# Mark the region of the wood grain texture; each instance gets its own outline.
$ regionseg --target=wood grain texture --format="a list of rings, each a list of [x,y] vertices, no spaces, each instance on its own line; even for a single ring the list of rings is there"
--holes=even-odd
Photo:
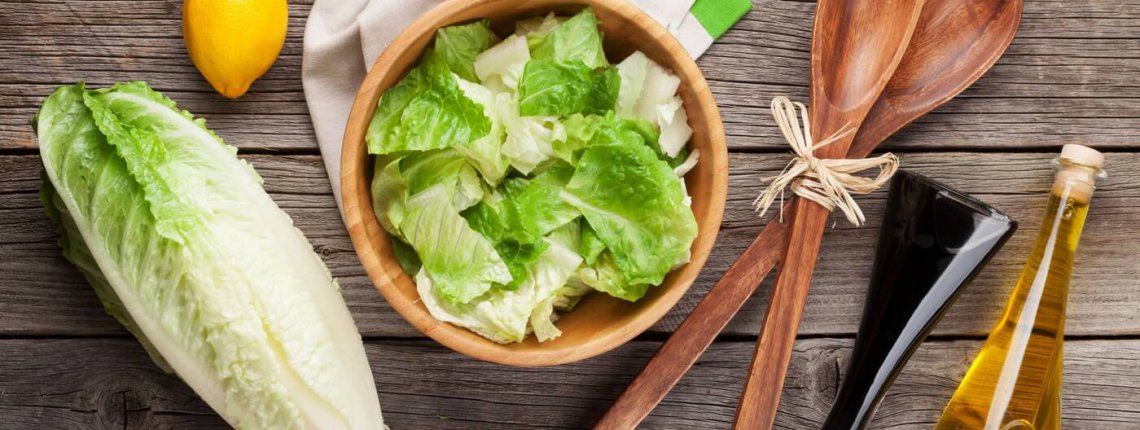
[[[124,333],[103,312],[88,285],[62,257],[55,243],[54,229],[43,213],[37,196],[39,163],[38,156],[0,156],[0,335],[74,335],[93,336]],[[970,286],[935,331],[936,335],[981,336],[998,316],[1024,262],[1044,207],[1052,176],[1049,153],[920,153],[902,155],[903,167],[930,176],[997,206],[1022,223],[1022,228]],[[1108,153],[1110,179],[1097,192],[1085,231],[1074,275],[1067,332],[1079,335],[1140,335],[1140,266],[1135,265],[1136,243],[1140,235],[1140,178],[1127,172],[1140,171],[1140,153]],[[360,329],[365,336],[418,336],[418,332],[400,318],[372,288],[337,217],[336,210],[320,160],[314,156],[281,156],[257,155],[245,157],[260,171],[273,198],[291,215],[341,282]],[[850,335],[858,326],[886,191],[858,198],[868,217],[868,227],[854,229],[841,222],[825,232],[825,243],[799,332],[810,335]],[[651,332],[672,332],[768,222],[757,217],[750,204],[765,184],[760,180],[781,170],[784,161],[778,156],[760,154],[734,154],[730,156],[729,197],[717,245],[692,289]],[[726,329],[725,335],[757,335],[771,286],[765,284]]]
[[[209,122],[210,126],[242,149],[316,151],[301,87],[301,35],[311,0],[290,1],[290,29],[279,61],[238,101],[227,101],[215,93],[193,67],[181,41],[178,0],[88,0],[82,1],[0,0],[0,149],[31,148],[36,144],[28,123],[37,106],[56,86],[84,80],[96,87],[127,79],[145,80]],[[1102,148],[1140,148],[1134,132],[1140,125],[1140,89],[1133,78],[1140,70],[1140,0],[1041,0],[1026,3],[1022,27],[1006,56],[971,89],[887,142],[884,148],[1047,148],[1071,142],[1079,135],[1080,142]],[[698,61],[723,112],[730,148],[783,150],[779,132],[768,118],[767,104],[777,94],[807,101],[807,72],[813,2],[755,0],[753,10]]]
[[[588,427],[658,346],[656,342],[636,341],[599,358],[551,369],[519,369],[479,362],[460,356],[430,341],[390,340],[365,343],[387,423],[394,429],[574,429]],[[123,429],[226,428],[223,422],[177,378],[161,373],[132,339],[1,340],[0,383],[0,429],[52,428],[57,429],[119,428]],[[1140,340],[1098,341],[1068,341],[1065,362],[1064,429],[1130,429],[1140,420],[1140,406],[1133,400],[1140,397],[1140,371],[1133,359],[1140,351]],[[718,342],[640,428],[647,429],[722,429],[731,424],[747,360],[751,356],[752,342]],[[888,394],[871,429],[909,429],[930,428],[982,342],[969,340],[928,342],[921,347]],[[846,339],[812,339],[797,341],[775,429],[818,428],[831,402],[850,353],[851,341]]]
[[[420,336],[372,288],[339,221],[316,147],[301,88],[301,35],[311,0],[290,0],[290,30],[279,62],[241,100],[229,101],[214,93],[189,62],[179,34],[179,0],[0,0],[0,358],[0,428],[221,428],[222,422],[174,378],[160,375],[138,347],[100,308],[90,288],[60,255],[53,230],[36,197],[38,161],[29,120],[44,97],[57,86],[84,80],[97,87],[128,79],[144,79],[208,121],[211,128],[246,152],[305,154],[301,156],[247,155],[266,179],[271,195],[294,219],[342,283],[351,310],[368,341],[387,418],[394,428],[581,428],[595,421],[660,345],[642,340],[575,366],[522,371],[472,361],[425,340],[399,339]],[[1140,227],[1140,156],[1136,130],[1140,129],[1140,56],[1140,0],[1036,0],[1026,3],[1023,25],[1006,56],[972,88],[888,141],[884,148],[917,152],[986,149],[979,153],[903,153],[904,166],[970,192],[1021,220],[1023,229],[966,292],[935,332],[939,339],[969,337],[973,340],[927,343],[895,386],[874,423],[875,428],[929,428],[1003,304],[1029,248],[1052,173],[1047,163],[1061,143],[1079,143],[1124,151],[1108,153],[1110,180],[1099,190],[1078,257],[1069,310],[1069,334],[1104,339],[1068,341],[1065,429],[1132,429],[1140,419],[1135,359],[1140,331],[1140,268],[1135,263]],[[806,101],[812,1],[754,0],[755,8],[698,62],[722,110],[730,148],[751,153],[731,155],[727,213],[708,265],[677,307],[652,329],[650,339],[671,332],[765,224],[749,207],[766,177],[782,168],[785,147],[767,113],[768,102],[778,94]],[[771,286],[765,284],[692,371],[642,428],[728,428]],[[885,192],[860,198],[872,227],[829,229],[800,332],[815,337],[850,336],[858,324]],[[846,360],[850,340],[802,339],[796,345],[777,428],[813,428],[822,420]]]

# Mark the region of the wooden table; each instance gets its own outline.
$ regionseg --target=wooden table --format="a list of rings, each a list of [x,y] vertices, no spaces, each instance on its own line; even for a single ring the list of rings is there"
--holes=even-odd
[[[0,428],[222,428],[225,424],[177,378],[160,373],[136,342],[103,312],[90,287],[61,256],[54,231],[37,198],[40,164],[29,120],[53,87],[82,80],[97,88],[122,80],[145,80],[199,116],[259,170],[270,193],[305,232],[339,280],[367,345],[386,419],[393,428],[583,428],[595,420],[765,223],[749,208],[767,176],[781,168],[787,151],[766,111],[770,99],[779,94],[806,101],[812,2],[756,0],[754,10],[699,61],[720,103],[729,136],[731,176],[727,211],[716,249],[698,282],[673,312],[648,333],[607,355],[576,364],[545,369],[518,369],[472,361],[424,338],[390,309],[369,282],[340,223],[309,121],[300,81],[302,33],[310,1],[292,1],[290,31],[285,50],[271,71],[243,98],[230,102],[214,93],[189,62],[181,38],[178,0],[0,0],[0,417]],[[1024,227],[966,292],[895,383],[872,425],[876,428],[929,428],[959,381],[989,327],[998,316],[1036,230],[1052,175],[1048,162],[1063,143],[1085,143],[1107,151],[1109,180],[1097,193],[1071,289],[1065,364],[1064,427],[1140,429],[1140,175],[1140,1],[1134,0],[1027,0],[1021,31],[1003,59],[970,90],[890,140],[885,147],[901,155],[904,167],[942,180],[999,207],[1021,221]],[[810,429],[822,420],[841,378],[861,309],[885,192],[858,199],[869,214],[869,228],[853,229],[843,223],[828,232],[788,378],[777,427]],[[731,422],[770,288],[765,285],[690,373],[645,423],[644,428],[727,428]]]

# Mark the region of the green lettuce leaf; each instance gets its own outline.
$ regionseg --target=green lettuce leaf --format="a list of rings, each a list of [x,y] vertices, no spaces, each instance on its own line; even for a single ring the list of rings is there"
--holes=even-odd
[[[545,251],[547,244],[541,241],[524,241],[515,235],[515,229],[510,226],[498,209],[485,202],[481,202],[461,213],[471,227],[493,243],[494,248],[503,260],[512,276],[511,282],[504,284],[496,284],[495,287],[508,290],[515,290],[525,278],[527,268],[535,262],[540,254]]]
[[[685,194],[681,181],[673,172],[669,165],[658,158],[635,131],[618,128],[611,134],[595,134],[595,140],[604,135],[613,140],[612,144],[598,144],[587,148],[578,164],[573,176],[562,194],[563,199],[578,208],[613,257],[615,265],[625,276],[629,284],[659,284],[676,262],[682,259],[696,237],[697,227],[694,215],[685,202]]]
[[[409,244],[415,249],[423,264],[423,269],[432,280],[438,293],[449,303],[467,303],[487,292],[495,284],[508,284],[513,280],[510,271],[491,243],[477,231],[472,229],[451,203],[452,199],[444,184],[437,184],[409,198],[406,204],[406,214],[400,229]]]
[[[559,25],[567,20],[568,18],[558,16],[551,12],[545,16],[538,16],[530,18],[518,20],[515,25],[516,29],[515,34],[521,36],[526,36],[536,38],[533,43],[537,44],[542,38]]]
[[[603,114],[613,109],[619,93],[620,78],[615,68],[607,67],[596,70],[579,60],[556,61],[539,59],[532,59],[526,66],[519,84],[519,111],[522,116],[531,116],[552,115],[565,116],[577,113],[590,114]]]
[[[510,160],[510,165],[523,174],[529,174],[546,165],[555,158],[554,142],[565,139],[565,132],[560,121],[555,117],[538,116],[524,117],[518,117],[517,111],[503,118],[507,132],[507,136],[502,148],[502,153]]]
[[[605,249],[605,245],[591,226],[583,219],[581,231],[581,244],[579,249],[579,253],[587,264],[592,265],[596,263],[600,255]]]
[[[647,74],[648,66],[651,60],[640,51],[637,51],[615,66],[621,79],[619,95],[615,108],[617,114],[623,117],[633,117],[637,114],[635,110],[637,102],[641,97]]]
[[[553,316],[553,307],[547,308],[543,302],[551,299],[560,288],[565,285],[581,264],[581,258],[574,252],[555,242],[548,242],[546,249],[529,269],[523,282],[514,290],[492,289],[483,297],[469,303],[454,303],[442,298],[439,289],[434,287],[435,280],[422,270],[416,278],[417,289],[424,304],[436,319],[470,329],[496,342],[505,343],[522,341],[533,330],[541,336],[540,340],[548,340],[560,334],[550,321]]]
[[[618,298],[632,302],[636,301],[643,297],[650,287],[649,283],[631,283],[623,272],[617,265],[612,254],[608,251],[600,254],[597,260],[594,264],[581,267],[574,276],[577,280],[594,289]]]
[[[452,206],[458,210],[463,210],[480,201],[485,196],[481,181],[475,170],[461,153],[453,149],[447,149],[414,153],[400,159],[400,171],[407,184],[407,196],[416,195],[435,185],[442,185],[451,199]]]
[[[474,81],[478,79],[474,65],[477,56],[500,41],[490,28],[490,21],[484,19],[467,24],[444,27],[437,30],[434,45],[435,51],[439,53],[452,72],[464,79]]]
[[[560,195],[573,174],[573,168],[565,164],[559,164],[529,180],[521,179],[510,179],[500,206],[504,208],[514,235],[520,242],[529,243],[534,242],[555,229],[572,221],[581,215],[578,209],[563,200]]]
[[[388,236],[392,247],[393,253],[402,270],[410,276],[414,276],[419,272],[422,267],[422,262],[412,247],[397,236],[390,234]]]
[[[475,73],[481,82],[488,83],[495,80],[505,88],[512,90],[516,89],[526,64],[531,59],[526,36],[512,35],[501,43],[485,51],[475,58],[474,66]]]
[[[485,191],[479,176],[463,155],[453,149],[415,152],[400,158],[377,156],[371,188],[373,211],[379,222],[390,234],[403,238],[401,227],[406,211],[406,202],[410,195],[415,195],[437,184],[443,186],[446,193],[450,197],[452,206],[461,210],[476,204],[483,198]]]
[[[147,350],[183,379],[232,425],[243,428],[297,428],[319,423],[337,427],[383,428],[370,370],[359,337],[336,284],[310,244],[262,189],[259,176],[210,130],[170,100],[141,83],[126,83],[92,93],[81,86],[62,87],[47,99],[37,115],[36,126],[46,179],[43,196],[52,217],[60,222],[63,252],[92,282],[108,310],[140,338]]]
[[[532,58],[560,62],[573,60],[582,61],[590,70],[609,66],[602,44],[602,35],[598,28],[598,21],[591,8],[586,8],[574,16],[558,25],[544,35],[535,35],[536,40],[532,46]]]
[[[510,93],[495,93],[486,87],[461,79],[457,79],[457,83],[466,96],[484,107],[484,115],[491,120],[491,128],[487,134],[466,144],[458,145],[454,148],[464,154],[489,185],[495,186],[502,180],[510,166],[510,162],[503,152],[504,143],[507,137],[507,126],[504,122],[510,119],[517,118],[517,108]]]
[[[557,311],[566,312],[573,309],[582,297],[594,289],[577,278],[577,275],[572,275],[565,285],[558,289],[550,302],[551,307]],[[581,257],[582,253],[581,247],[583,238],[582,229],[584,221],[573,221],[565,224],[549,233],[546,239],[560,244],[569,250],[578,253]],[[538,324],[534,324],[536,329],[536,336],[539,330]]]
[[[375,163],[374,174],[371,186],[371,191],[373,206],[373,211],[382,227],[391,234],[399,236],[399,225],[402,221],[404,213],[404,204],[408,194],[408,183],[400,170],[400,158],[391,158],[383,156],[378,156]]]
[[[396,85],[382,95],[366,135],[369,152],[373,154],[387,154],[405,151],[421,151],[465,145],[488,134],[491,130],[491,121],[484,113],[484,107],[468,98],[461,89],[442,55],[430,49],[425,52],[420,64]]]

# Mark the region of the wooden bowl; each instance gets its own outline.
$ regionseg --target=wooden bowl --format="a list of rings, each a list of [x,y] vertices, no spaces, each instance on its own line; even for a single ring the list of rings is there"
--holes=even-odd
[[[532,367],[574,362],[609,351],[648,329],[674,306],[700,272],[712,248],[721,223],[726,196],[727,155],[723,125],[708,85],[692,58],[664,28],[625,0],[450,0],[421,16],[387,47],[362,82],[347,123],[342,156],[342,195],[347,227],[360,260],[379,291],[396,311],[419,330],[447,347],[477,359],[509,365]],[[365,134],[381,93],[399,81],[417,62],[438,28],[488,17],[499,34],[511,33],[515,20],[549,13],[570,14],[592,5],[604,31],[606,52],[615,63],[637,49],[681,77],[679,92],[693,132],[690,148],[700,149],[700,162],[686,177],[700,231],[692,247],[692,262],[668,274],[662,285],[651,288],[645,297],[633,304],[596,292],[585,297],[574,311],[562,315],[557,324],[564,334],[555,340],[539,343],[531,336],[522,343],[500,345],[463,328],[437,321],[420,301],[412,278],[403,272],[392,253],[388,237],[373,213],[370,187],[373,159],[366,151]]]

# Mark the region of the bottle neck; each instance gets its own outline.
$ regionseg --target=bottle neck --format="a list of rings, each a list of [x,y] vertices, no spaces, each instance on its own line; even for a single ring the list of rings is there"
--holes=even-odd
[[[1057,169],[1051,192],[1055,197],[1063,196],[1068,187],[1068,198],[1073,203],[1080,205],[1087,205],[1090,201],[1097,182],[1103,175],[1103,171],[1098,168],[1072,162],[1063,158],[1055,161]]]

